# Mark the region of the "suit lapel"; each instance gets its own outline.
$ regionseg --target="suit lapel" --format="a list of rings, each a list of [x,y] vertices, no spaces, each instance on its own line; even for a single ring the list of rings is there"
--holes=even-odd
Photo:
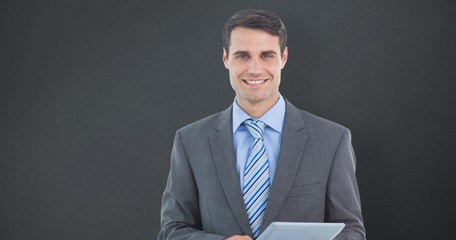
[[[272,222],[280,209],[290,189],[296,174],[308,136],[302,129],[304,129],[305,125],[299,109],[295,107],[287,101],[286,107],[286,111],[282,135],[281,145],[279,157],[275,173],[273,182],[271,186],[270,193],[262,225],[262,231]]]
[[[244,234],[248,234],[251,235],[251,231],[240,187],[239,176],[237,172],[233,144],[232,119],[232,109],[231,107],[221,113],[221,114],[214,125],[214,131],[210,135],[210,144],[217,172],[224,192],[238,223]]]

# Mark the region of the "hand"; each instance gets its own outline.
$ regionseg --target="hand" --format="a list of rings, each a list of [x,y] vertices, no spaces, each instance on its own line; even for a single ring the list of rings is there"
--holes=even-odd
[[[245,235],[243,236],[239,235],[236,235],[232,236],[228,238],[225,239],[227,240],[254,240],[249,236]]]

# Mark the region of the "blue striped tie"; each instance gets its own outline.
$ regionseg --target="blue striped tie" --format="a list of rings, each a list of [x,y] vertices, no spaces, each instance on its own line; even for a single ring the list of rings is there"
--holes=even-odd
[[[243,122],[254,139],[252,150],[246,164],[244,172],[244,179],[243,196],[254,239],[258,236],[269,194],[270,181],[269,174],[269,167],[268,160],[264,145],[263,136],[265,125],[262,121],[249,119]]]

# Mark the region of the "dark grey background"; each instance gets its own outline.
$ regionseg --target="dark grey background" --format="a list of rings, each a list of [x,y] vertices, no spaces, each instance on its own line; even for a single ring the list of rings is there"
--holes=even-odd
[[[245,8],[266,8],[277,12],[288,26],[290,57],[283,74],[281,92],[298,107],[345,125],[351,129],[358,160],[358,175],[368,239],[448,239],[454,236],[453,220],[456,213],[453,199],[456,187],[455,167],[456,73],[456,9],[453,1],[335,1],[270,1],[160,1],[1,1],[0,108],[0,239],[154,239],[159,228],[160,201],[169,166],[169,157],[175,130],[190,122],[226,108],[231,104],[234,94],[229,84],[228,74],[221,61],[221,30],[226,19],[236,11]]]

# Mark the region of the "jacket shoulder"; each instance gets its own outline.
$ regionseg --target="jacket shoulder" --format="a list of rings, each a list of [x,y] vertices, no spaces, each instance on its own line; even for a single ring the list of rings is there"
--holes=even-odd
[[[287,101],[287,113],[290,121],[294,121],[299,122],[297,126],[301,127],[305,127],[306,131],[317,132],[321,131],[342,132],[346,131],[347,129],[345,126],[324,118],[295,107],[294,105]]]
[[[209,132],[219,120],[222,116],[221,115],[225,112],[223,111],[216,113],[203,118],[188,124],[181,128],[176,131],[182,134],[182,135],[186,135],[190,134],[192,135],[197,134],[201,134]]]
[[[307,127],[312,130],[313,129],[323,129],[333,131],[344,131],[348,128],[338,123],[313,114],[303,110],[300,110],[301,115]]]

